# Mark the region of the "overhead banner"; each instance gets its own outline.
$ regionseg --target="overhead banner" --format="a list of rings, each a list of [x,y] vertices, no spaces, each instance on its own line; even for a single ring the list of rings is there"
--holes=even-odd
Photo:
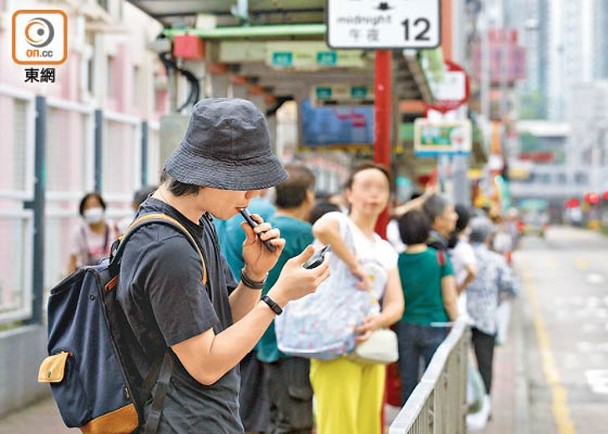
[[[467,119],[450,121],[444,120],[433,120],[426,118],[416,118],[414,125],[414,151],[416,156],[421,157],[430,157],[448,154],[449,155],[467,155],[471,153],[472,145],[472,128],[471,121]]]

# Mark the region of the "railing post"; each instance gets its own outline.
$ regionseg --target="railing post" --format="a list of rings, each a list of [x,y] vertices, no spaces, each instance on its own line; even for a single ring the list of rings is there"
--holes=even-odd
[[[390,427],[389,432],[393,434],[465,434],[466,398],[466,379],[467,347],[470,333],[464,321],[460,320],[455,324],[447,338],[436,351],[420,382]]]

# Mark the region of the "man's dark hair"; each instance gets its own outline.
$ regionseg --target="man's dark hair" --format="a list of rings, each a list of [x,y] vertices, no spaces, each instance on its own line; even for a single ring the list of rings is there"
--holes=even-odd
[[[365,161],[356,165],[353,169],[348,179],[345,184],[345,188],[351,189],[354,181],[356,174],[364,170],[369,169],[376,169],[382,172],[386,177],[389,183],[389,189],[392,190],[392,177],[390,172],[385,166],[369,161]]]
[[[423,244],[427,241],[431,227],[430,221],[423,211],[416,210],[412,210],[407,212],[399,218],[398,223],[399,232],[402,240],[406,245],[419,244]]]
[[[456,223],[455,230],[458,234],[465,229],[468,225],[469,221],[471,217],[471,212],[467,206],[458,203],[455,207],[455,211],[458,217]]]
[[[322,202],[317,202],[313,208],[310,213],[309,220],[310,224],[314,224],[318,219],[327,213],[331,212],[340,211],[340,207],[337,205],[327,201],[320,201]]]
[[[142,202],[146,200],[148,196],[154,192],[158,187],[156,186],[144,186],[135,192],[133,198],[133,202],[137,204],[137,206],[141,205]]]
[[[301,205],[306,198],[307,191],[314,189],[315,181],[315,177],[312,171],[302,164],[287,164],[284,168],[288,175],[288,179],[275,186],[275,204],[280,208],[286,209],[295,208]]]
[[[430,221],[432,225],[435,221],[435,219],[443,214],[448,206],[449,206],[450,202],[446,197],[436,194],[432,194],[423,204],[422,209]]]
[[[79,214],[84,217],[84,208],[87,201],[90,197],[94,197],[97,198],[101,206],[105,211],[106,207],[106,203],[99,192],[92,192],[85,194],[85,195],[81,200],[79,206]]]
[[[166,183],[169,191],[175,196],[179,196],[196,195],[203,187],[196,185],[184,183],[176,180],[169,174],[165,168],[163,168],[160,178],[161,183]]]

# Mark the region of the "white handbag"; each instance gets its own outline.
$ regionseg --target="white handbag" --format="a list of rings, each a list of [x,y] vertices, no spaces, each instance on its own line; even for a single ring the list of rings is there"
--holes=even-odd
[[[348,354],[349,358],[359,363],[370,364],[388,364],[398,361],[398,342],[396,333],[389,329],[382,328],[373,331],[368,340],[358,344],[352,352]]]

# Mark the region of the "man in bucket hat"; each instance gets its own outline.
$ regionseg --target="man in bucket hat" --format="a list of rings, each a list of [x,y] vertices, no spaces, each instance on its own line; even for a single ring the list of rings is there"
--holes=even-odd
[[[310,246],[286,265],[267,297],[259,298],[269,270],[274,266],[285,245],[280,233],[256,215],[252,216],[259,224],[254,230],[245,223],[242,227],[246,234],[242,255],[245,263],[237,283],[219,250],[217,238],[211,222],[212,218],[227,219],[236,214],[263,190],[283,181],[287,176],[276,156],[271,151],[268,129],[264,115],[249,101],[228,98],[203,100],[195,105],[184,139],[166,162],[158,190],[141,205],[139,214],[164,213],[178,220],[201,245],[209,281],[203,285],[203,269],[199,255],[184,236],[171,227],[159,224],[144,226],[133,235],[124,251],[117,295],[131,328],[127,334],[132,344],[126,351],[127,362],[133,364],[142,380],[169,347],[173,362],[171,378],[162,408],[158,433],[243,433],[238,407],[239,373],[235,366],[255,345],[273,319],[287,303],[312,292],[330,274],[326,264],[311,270],[301,267],[315,250]],[[276,249],[272,253],[261,240],[269,240]],[[149,400],[144,412],[144,421],[151,414]]]

